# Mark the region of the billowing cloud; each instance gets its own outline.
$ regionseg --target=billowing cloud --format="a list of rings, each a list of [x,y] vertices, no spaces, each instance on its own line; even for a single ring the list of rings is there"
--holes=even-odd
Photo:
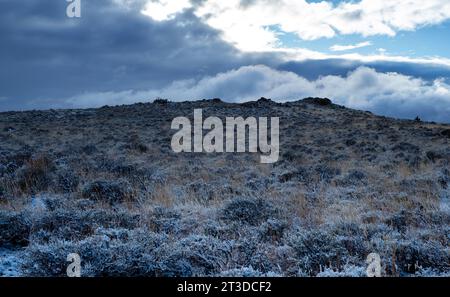
[[[270,30],[271,26],[278,26],[282,31],[296,34],[300,39],[309,40],[333,37],[337,35],[359,34],[363,36],[383,35],[394,36],[400,31],[410,31],[426,25],[438,24],[450,18],[450,2],[446,0],[376,0],[344,1],[334,4],[330,1],[310,2],[303,0],[230,0],[224,1],[204,0],[202,1],[192,1],[178,6],[180,11],[187,8],[193,9],[195,14],[212,27],[222,31],[225,40],[235,45],[242,50],[254,51],[271,49],[278,46],[279,42],[276,30]],[[152,0],[142,12],[155,19],[166,19],[173,15],[176,11],[175,7],[167,4],[167,0]]]
[[[367,42],[363,42],[351,45],[334,45],[330,47],[330,50],[333,51],[346,51],[361,48],[370,46],[373,44],[369,41],[365,41]]]
[[[381,73],[367,67],[360,67],[344,76],[331,75],[319,77],[315,80],[308,80],[292,72],[275,70],[263,65],[243,67],[198,80],[185,80],[177,81],[164,88],[136,92],[131,90],[120,92],[111,92],[87,94],[70,98],[63,104],[75,107],[87,107],[100,106],[106,104],[123,104],[150,100],[158,97],[169,98],[175,101],[219,97],[230,102],[239,102],[253,100],[262,96],[271,98],[277,101],[289,101],[311,96],[318,96],[332,98],[334,102],[352,108],[372,111],[378,114],[404,118],[412,118],[419,116],[425,120],[443,122],[450,122],[450,85],[442,79],[436,79],[430,82],[417,78],[396,73]]]

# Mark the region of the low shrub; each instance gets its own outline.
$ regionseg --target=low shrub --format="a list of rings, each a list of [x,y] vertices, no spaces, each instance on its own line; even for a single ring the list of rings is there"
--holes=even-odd
[[[52,161],[49,157],[45,156],[41,156],[39,157],[30,159],[26,162],[24,166],[17,170],[17,181],[18,185],[23,192],[32,194],[44,191],[48,189],[51,184],[52,180],[52,173],[55,167]]]
[[[225,221],[230,221],[239,222],[244,224],[255,225],[259,224],[268,219],[273,218],[277,216],[278,210],[269,202],[262,199],[240,198],[236,198],[226,204],[222,211],[221,218]]]
[[[0,210],[0,246],[6,245],[17,246],[24,246],[28,245],[31,226],[31,222],[29,216],[25,213],[20,213],[8,211]]]
[[[338,237],[333,236],[329,233],[323,230],[305,230],[301,229],[290,233],[285,236],[286,243],[293,248],[296,253],[299,260],[300,268],[311,275],[315,275],[325,269],[325,267],[337,269],[341,269],[343,264],[346,264],[349,256],[349,253],[345,247],[344,243],[340,241]]]
[[[287,223],[279,220],[274,219],[270,219],[263,223],[259,229],[261,240],[266,241],[279,242],[283,236],[285,231],[288,226]]]
[[[231,246],[230,242],[220,240],[209,236],[191,235],[174,244],[171,248],[171,252],[167,258],[162,262],[163,268],[160,272],[165,276],[203,276],[217,274],[226,266],[231,256]]]
[[[26,251],[27,256],[23,265],[23,269],[26,275],[31,276],[66,276],[66,269],[69,263],[66,260],[68,254],[73,253],[79,254],[82,262],[81,276],[93,276],[97,277],[102,276],[112,277],[125,276],[129,277],[146,276],[157,276],[158,264],[156,257],[155,250],[167,240],[165,236],[138,230],[125,230],[128,236],[117,238],[111,237],[104,233],[102,229],[100,233],[79,242],[73,242],[62,240],[54,240],[47,244],[32,244]]]
[[[130,198],[131,198],[131,192],[128,183],[121,181],[111,181],[100,180],[89,183],[83,188],[82,193],[83,198],[90,199],[96,201],[101,201],[106,202],[112,205],[123,202]]]

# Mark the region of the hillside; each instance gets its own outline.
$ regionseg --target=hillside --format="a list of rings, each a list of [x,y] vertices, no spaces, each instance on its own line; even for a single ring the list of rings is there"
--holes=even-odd
[[[310,98],[282,104],[265,99],[241,104],[226,103],[219,100],[174,103],[165,101],[85,110],[56,110],[0,113],[0,251],[8,250],[21,260],[13,265],[16,273],[22,275],[65,275],[68,253],[79,253],[82,259],[82,273],[86,276],[145,276],[240,275],[252,276],[271,275],[296,276],[365,275],[367,254],[380,253],[384,275],[450,275],[450,125],[387,118],[335,105],[323,99]],[[280,155],[278,163],[261,164],[257,153],[174,153],[171,148],[171,121],[178,116],[193,117],[193,110],[202,108],[204,116],[280,117]]]

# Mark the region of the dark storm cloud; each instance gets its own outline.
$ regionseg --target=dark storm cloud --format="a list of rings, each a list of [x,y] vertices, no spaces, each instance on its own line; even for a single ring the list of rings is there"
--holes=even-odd
[[[43,102],[44,98],[62,98],[83,93],[161,87],[175,80],[196,78],[214,74],[247,64],[264,61],[267,65],[275,61],[274,55],[243,55],[220,39],[218,32],[203,24],[189,10],[175,19],[164,22],[156,22],[139,13],[139,8],[137,4],[128,9],[109,0],[82,0],[82,19],[68,19],[65,14],[67,2],[62,0],[30,0],[26,1],[2,0],[0,11],[0,102],[0,110],[51,107],[54,102]]]

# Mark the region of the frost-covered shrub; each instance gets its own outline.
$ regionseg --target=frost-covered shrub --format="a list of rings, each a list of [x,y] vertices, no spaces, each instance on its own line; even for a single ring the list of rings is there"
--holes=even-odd
[[[369,253],[368,247],[367,232],[361,228],[360,224],[343,222],[330,227],[329,231],[330,235],[334,237],[347,251],[349,255],[358,257],[362,258]]]
[[[419,229],[413,229],[405,234],[405,238],[416,238],[422,242],[435,241],[439,243],[443,246],[450,246],[450,225],[445,226],[445,227],[437,225],[438,226],[431,226],[427,228]]]
[[[94,209],[96,206],[96,202],[88,199],[77,199],[74,203],[74,205],[77,209],[85,211],[86,210]]]
[[[205,235],[214,237],[218,238],[222,238],[225,230],[226,229],[225,227],[220,225],[216,220],[209,219],[204,222],[203,223],[203,232]]]
[[[206,182],[202,180],[190,182],[180,188],[184,193],[184,195],[180,195],[183,201],[190,202],[194,202],[207,205],[216,199],[225,200],[229,198],[238,195],[242,195],[244,187],[237,188],[224,181],[210,181]],[[226,171],[223,167],[220,169]]]
[[[128,183],[121,181],[108,181],[100,180],[89,183],[83,188],[82,192],[82,196],[85,198],[97,201],[103,201],[108,203],[112,205],[123,202],[131,197],[131,192]]]
[[[257,233],[253,236],[250,235],[242,236],[236,240],[232,241],[232,245],[231,264],[238,266],[248,266],[250,263],[253,256],[257,250],[259,242]]]
[[[167,252],[170,252],[169,256],[163,261],[160,273],[164,276],[202,276],[215,274],[221,271],[225,266],[229,260],[231,255],[231,246],[230,242],[222,241],[212,237],[195,235],[192,235],[174,244]]]
[[[335,177],[341,174],[341,169],[339,168],[331,167],[324,165],[319,165],[314,168],[314,169],[320,180],[324,180],[324,181],[328,182]]]
[[[157,276],[162,277],[190,277],[194,275],[192,266],[189,260],[185,258],[185,255],[176,253],[174,253],[169,256],[162,261],[164,262],[159,263],[157,272]]]
[[[286,241],[295,251],[299,260],[300,269],[314,275],[322,270],[321,269],[326,267],[339,268],[346,263],[349,256],[349,253],[345,247],[345,244],[336,237],[323,230],[307,230],[299,229],[285,236]]]
[[[375,224],[380,222],[384,221],[384,214],[382,211],[378,210],[371,210],[361,215],[362,222],[367,225]]]
[[[400,272],[409,273],[415,273],[419,267],[424,268],[432,268],[444,272],[450,272],[450,248],[447,246],[442,246],[439,242],[431,241],[424,242],[417,240],[403,240],[396,243],[395,252],[395,263]]]
[[[442,229],[447,228],[450,226],[450,211],[432,210],[434,211],[428,212],[427,213],[427,223],[430,224],[438,226]]]
[[[274,252],[275,258],[276,260],[274,264],[281,268],[285,276],[296,276],[299,270],[300,270],[298,261],[295,250],[291,247],[287,245],[282,245],[280,246],[276,246]]]
[[[276,219],[270,219],[263,223],[259,229],[260,235],[262,240],[266,241],[270,241],[277,242],[283,237],[284,232],[287,227],[287,223]]]
[[[41,230],[51,233],[52,237],[55,238],[67,240],[79,240],[87,237],[93,234],[94,230],[98,227],[113,228],[124,228],[133,229],[137,227],[139,223],[139,216],[125,211],[114,212],[103,210],[75,211],[63,210],[57,210],[59,211],[47,212],[33,221],[32,228],[33,233],[37,232]]]
[[[80,148],[80,152],[85,154],[87,155],[91,155],[97,152],[98,150],[95,144],[86,144]]]
[[[174,210],[163,207],[157,206],[151,212],[146,215],[145,219],[147,224],[152,231],[159,233],[161,232],[166,233],[176,233],[178,230],[181,216],[180,213]]]
[[[68,254],[73,253],[79,254],[82,262],[81,272],[82,276],[156,276],[160,270],[155,251],[168,240],[166,236],[137,230],[111,230],[99,229],[95,235],[79,242],[73,242],[61,240],[55,240],[45,244],[33,244],[25,250],[27,255],[24,265],[24,270],[27,275],[32,276],[66,276],[66,270],[68,263],[66,260]]]
[[[359,185],[364,185],[366,184],[367,176],[363,171],[359,170],[352,170],[344,177],[343,178],[336,181],[338,185],[346,186]]]
[[[79,178],[73,172],[69,170],[64,170],[66,171],[59,172],[57,178],[57,186],[59,190],[63,193],[69,193],[74,192],[76,191],[79,184]]]
[[[348,265],[344,265],[343,269],[338,271],[339,270],[334,270],[330,268],[326,268],[321,272],[320,272],[315,276],[320,277],[363,277],[367,276],[366,269],[366,267],[360,266]]]
[[[136,151],[140,153],[145,153],[148,151],[148,147],[147,146],[140,138],[138,134],[134,134],[132,135],[131,135],[128,141],[128,144],[124,146],[127,148],[127,149]]]
[[[67,241],[57,241],[49,243],[36,245],[32,245],[27,248],[25,260],[22,269],[27,276],[65,276],[68,263],[66,259],[70,253],[79,252],[75,244]]]
[[[29,210],[33,212],[40,210],[38,209],[49,211],[54,211],[59,209],[64,208],[68,205],[66,205],[67,200],[63,197],[56,195],[52,195],[44,194],[42,195],[37,195],[33,196],[31,202],[29,206]]]
[[[279,182],[284,183],[291,181],[298,182],[305,182],[310,180],[310,176],[308,171],[305,169],[300,167],[293,171],[286,171],[281,174],[278,178]]]
[[[106,228],[117,228],[117,227],[129,229],[133,229],[138,227],[140,220],[140,215],[129,212],[125,210],[115,211],[109,211],[102,209],[95,210],[87,211],[81,213],[80,218],[88,221],[95,226],[102,226]]]
[[[422,277],[450,277],[450,270],[446,271],[447,272],[442,272],[432,268],[420,268],[416,271],[415,276]]]
[[[240,198],[236,198],[231,201],[227,203],[222,211],[221,218],[225,221],[232,221],[239,222],[244,224],[255,225],[259,224],[268,219],[277,216],[278,211],[272,204],[267,201],[263,199]]]
[[[386,223],[394,228],[400,232],[405,232],[408,228],[415,227],[426,224],[427,220],[424,213],[418,210],[413,211],[401,210],[386,219]]]
[[[1,210],[0,213],[0,245],[13,245],[24,246],[28,244],[31,222],[29,216],[25,213],[19,213]]]
[[[243,267],[241,268],[237,268],[224,271],[217,275],[217,276],[222,277],[280,277],[283,275],[279,275],[281,274],[275,272],[271,272],[263,273],[254,269],[251,267]]]
[[[276,263],[278,259],[276,257],[274,251],[276,246],[265,244],[257,244],[256,249],[249,261],[249,265],[262,272],[274,271],[275,270],[279,271],[279,265]]]
[[[233,266],[231,267],[252,267],[256,270],[265,273],[271,272],[284,273],[287,275],[293,275],[298,270],[296,254],[292,248],[286,245],[280,246],[276,243],[272,244],[262,241],[258,233],[252,234],[252,232],[248,232],[247,234],[243,235],[237,240],[233,242],[230,262]]]
[[[371,239],[372,251],[380,254],[383,267],[383,269],[387,275],[399,275],[412,274],[421,269],[432,268],[444,272],[450,271],[450,249],[448,243],[443,243],[433,240],[427,240],[425,241],[415,237],[411,238],[414,234],[410,232],[405,240],[405,236],[397,232],[393,232],[389,234],[381,237],[375,237]]]
[[[42,245],[47,244],[56,237],[52,232],[45,230],[41,229],[31,233],[29,237],[29,242],[31,242],[33,244],[38,244]]]
[[[156,276],[157,264],[156,259],[151,251],[147,251],[137,242],[132,241],[129,243],[125,242],[113,243],[115,242],[110,243],[110,247],[96,248],[92,248],[92,243],[87,246],[83,244],[81,245],[80,256],[87,260],[88,265],[85,270],[84,276],[119,277],[132,277],[147,276],[151,277]],[[106,245],[108,245],[107,241],[106,239]]]
[[[52,234],[52,237],[67,240],[75,240],[87,237],[92,234],[93,222],[88,220],[82,219],[83,213],[74,213],[70,211],[60,210],[56,211],[43,213],[40,217],[34,219],[32,227],[32,232],[45,231]],[[44,234],[43,232],[38,234]]]
[[[245,184],[244,189],[251,193],[260,193],[265,191],[269,188],[273,181],[272,179],[259,177],[253,177],[255,178],[250,178],[246,180]],[[227,184],[227,189],[226,187],[227,192],[223,191],[224,189],[221,191],[221,195],[226,194],[230,194],[240,195],[243,193],[237,188],[233,188],[232,186],[228,185]]]
[[[191,183],[186,186],[188,192],[192,194],[194,199],[199,202],[204,203],[209,201],[213,199],[214,197],[214,192],[213,187],[212,187],[204,182],[203,182],[196,181]]]

